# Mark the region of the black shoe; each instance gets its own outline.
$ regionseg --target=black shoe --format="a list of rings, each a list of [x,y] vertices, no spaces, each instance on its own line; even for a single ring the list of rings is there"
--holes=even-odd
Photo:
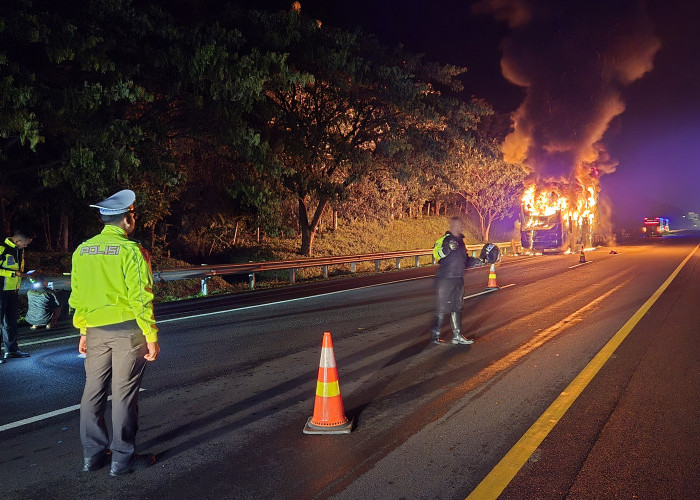
[[[114,477],[117,476],[127,474],[145,469],[154,464],[156,459],[155,455],[145,455],[133,454],[128,463],[125,464],[117,462],[112,462],[109,474]]]
[[[23,358],[30,357],[29,353],[18,350],[17,351],[5,353],[4,355],[4,359],[13,358]]]
[[[96,471],[102,468],[110,462],[111,451],[105,449],[105,451],[93,457],[85,458],[84,461],[83,472],[89,472]]]

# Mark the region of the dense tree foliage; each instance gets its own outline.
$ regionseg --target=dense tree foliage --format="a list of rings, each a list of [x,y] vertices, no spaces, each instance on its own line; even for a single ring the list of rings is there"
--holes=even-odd
[[[386,47],[365,32],[334,29],[304,15],[297,4],[286,11],[271,13],[226,6],[204,10],[196,17],[187,16],[179,3],[127,0],[6,0],[0,15],[0,216],[6,233],[14,225],[33,224],[46,247],[68,250],[98,226],[86,205],[122,187],[135,189],[144,238],[156,250],[175,249],[178,253],[208,255],[231,247],[242,232],[299,234],[301,254],[312,254],[314,236],[331,209],[347,219],[372,217],[385,220],[423,213],[426,206],[438,211],[461,196],[469,202],[483,222],[486,237],[491,222],[508,212],[522,177],[502,159],[492,140],[475,140],[481,120],[492,113],[487,104],[477,99],[463,99],[459,77],[466,69],[429,62],[398,47]]]
[[[455,153],[454,158],[455,177],[457,181],[456,191],[457,195],[464,199],[474,210],[480,223],[481,235],[484,241],[488,241],[492,223],[512,215],[514,200],[518,199],[522,191],[522,183],[527,175],[522,166],[504,161],[497,144],[492,142],[483,144],[479,147],[468,146]]]

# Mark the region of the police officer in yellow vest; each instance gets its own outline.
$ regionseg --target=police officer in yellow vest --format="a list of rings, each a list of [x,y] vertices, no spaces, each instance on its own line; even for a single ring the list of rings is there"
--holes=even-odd
[[[79,352],[85,355],[86,382],[80,408],[80,431],[84,457],[83,470],[87,472],[100,469],[111,459],[110,475],[115,476],[129,473],[152,465],[156,458],[152,455],[135,454],[135,439],[138,427],[138,395],[147,362],[156,360],[160,351],[153,309],[152,274],[149,254],[137,242],[127,238],[135,230],[134,191],[124,190],[90,207],[98,208],[104,227],[100,234],[84,242],[74,252],[72,262],[70,306],[75,309],[73,324],[80,332]],[[110,380],[112,396],[112,435],[111,444],[104,417]]]
[[[0,246],[0,300],[0,318],[2,322],[2,337],[5,350],[4,354],[0,359],[0,363],[9,358],[17,358],[30,357],[28,353],[19,350],[17,342],[17,325],[19,317],[18,306],[18,292],[24,272],[24,249],[31,243],[33,235],[23,230],[16,229],[12,236],[7,238]]]

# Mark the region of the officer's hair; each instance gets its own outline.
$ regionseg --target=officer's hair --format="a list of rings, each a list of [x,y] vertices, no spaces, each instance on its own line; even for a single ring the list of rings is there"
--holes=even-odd
[[[13,237],[21,237],[27,239],[33,239],[35,238],[35,234],[31,231],[26,228],[17,228],[12,233]]]
[[[100,217],[103,223],[108,224],[119,224],[123,218],[125,218],[128,214],[128,212],[122,212],[124,213],[110,215],[100,214]]]

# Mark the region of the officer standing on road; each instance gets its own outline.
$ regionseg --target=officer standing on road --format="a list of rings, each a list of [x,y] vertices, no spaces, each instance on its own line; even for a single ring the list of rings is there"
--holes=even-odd
[[[95,471],[107,464],[111,449],[111,462],[110,475],[115,476],[129,473],[153,465],[156,456],[135,454],[135,438],[138,427],[138,395],[147,361],[155,361],[160,351],[153,309],[152,274],[149,255],[138,243],[128,238],[135,228],[134,202],[136,194],[130,190],[123,190],[90,207],[98,208],[104,227],[100,234],[86,241],[77,248],[72,257],[72,266],[70,306],[75,309],[73,323],[80,331],[79,353],[85,354],[86,383],[80,406],[80,431],[84,456],[84,471]],[[111,447],[104,416],[110,380],[112,392],[112,434]]]
[[[2,325],[2,338],[5,350],[4,355],[0,357],[0,363],[9,358],[20,358],[29,357],[30,353],[19,351],[17,341],[17,325],[19,317],[19,301],[18,292],[24,272],[24,250],[32,241],[33,235],[24,230],[16,229],[11,237],[6,238],[0,246],[0,318]]]
[[[461,218],[453,217],[450,222],[450,229],[434,244],[433,255],[438,262],[438,269],[436,275],[437,307],[436,306],[435,325],[431,332],[431,339],[436,344],[445,343],[440,337],[440,329],[445,315],[449,313],[453,336],[451,340],[452,344],[471,344],[475,341],[466,338],[461,335],[461,315],[464,291],[464,272],[470,265],[471,258],[467,254],[462,233],[463,228]],[[479,259],[473,259],[476,263]]]

